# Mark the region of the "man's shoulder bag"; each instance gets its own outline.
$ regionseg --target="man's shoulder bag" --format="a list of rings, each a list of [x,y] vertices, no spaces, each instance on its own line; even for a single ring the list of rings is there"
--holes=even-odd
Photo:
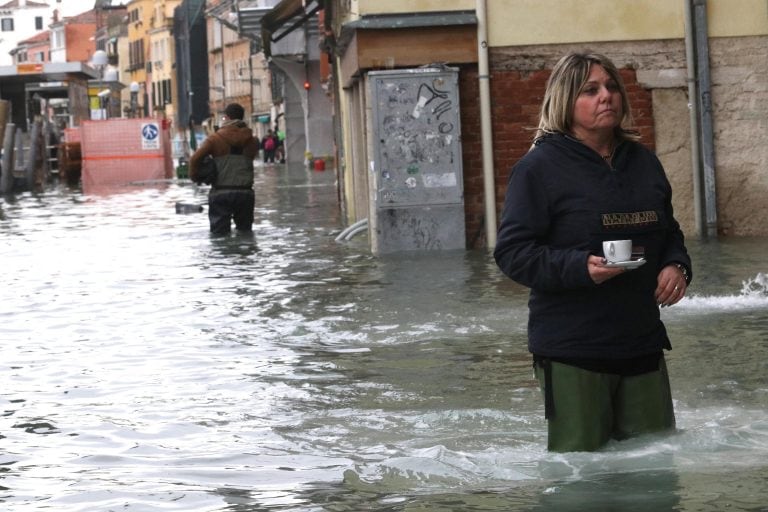
[[[214,185],[217,179],[218,171],[214,158],[210,154],[205,156],[198,166],[195,183],[199,185],[203,184]]]

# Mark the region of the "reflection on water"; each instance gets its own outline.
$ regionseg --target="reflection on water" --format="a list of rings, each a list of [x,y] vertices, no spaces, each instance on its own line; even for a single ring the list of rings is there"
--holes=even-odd
[[[768,465],[768,295],[765,238],[692,243],[695,279],[688,298],[663,312],[674,347],[668,356],[679,427],[675,435],[629,440],[593,454],[548,454],[541,399],[532,375],[525,334],[527,291],[501,276],[486,252],[464,252],[372,258],[363,235],[342,244],[333,241],[342,227],[332,173],[274,167],[258,171],[255,236],[209,237],[205,213],[176,214],[175,203],[204,204],[204,191],[186,184],[153,184],[93,196],[62,188],[0,200],[0,258],[4,268],[0,316],[4,355],[0,361],[0,497],[3,510],[105,511],[114,510],[254,511],[259,510],[489,510],[754,511],[766,508]]]

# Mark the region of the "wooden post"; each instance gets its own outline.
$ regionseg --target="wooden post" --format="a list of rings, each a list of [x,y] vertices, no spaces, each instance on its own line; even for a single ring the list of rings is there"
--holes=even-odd
[[[29,143],[29,150],[27,154],[27,160],[24,167],[25,175],[25,180],[26,186],[29,191],[35,190],[36,180],[36,173],[39,150],[40,122],[36,121],[32,124],[32,128]]]
[[[14,158],[14,145],[15,125],[9,122],[7,126],[3,126],[4,132],[3,147],[2,164],[0,178],[0,193],[4,194],[8,194],[12,193],[14,180],[13,172],[15,159]]]
[[[15,175],[17,170],[20,170],[24,168],[25,157],[24,134],[22,128],[17,126],[15,130],[14,143],[15,148],[14,153],[14,159],[11,168],[12,173]]]
[[[7,100],[0,100],[0,140],[4,140],[5,135],[6,125],[10,117],[11,107],[11,103]]]

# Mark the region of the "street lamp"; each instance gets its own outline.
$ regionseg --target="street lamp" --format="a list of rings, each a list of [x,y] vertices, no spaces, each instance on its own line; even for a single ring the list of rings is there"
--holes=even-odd
[[[130,107],[131,117],[133,118],[137,117],[138,103],[138,95],[140,88],[139,82],[134,81],[129,84],[130,96]]]
[[[106,52],[102,50],[96,50],[93,54],[91,60],[91,64],[98,72],[98,88],[99,92],[97,93],[99,110],[99,119],[103,119],[105,118],[103,106],[103,99],[101,93],[102,84],[104,76],[104,70],[108,62],[108,56]]]

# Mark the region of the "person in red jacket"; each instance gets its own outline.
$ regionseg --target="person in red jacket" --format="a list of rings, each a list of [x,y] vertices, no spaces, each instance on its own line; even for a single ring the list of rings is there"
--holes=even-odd
[[[275,163],[275,157],[278,144],[278,139],[276,135],[275,135],[270,128],[262,141],[262,146],[264,154],[264,163]]]
[[[233,219],[238,232],[251,232],[254,218],[255,197],[253,188],[254,174],[253,162],[258,153],[259,143],[244,120],[244,108],[235,102],[225,108],[224,121],[219,129],[207,138],[190,158],[189,167],[190,177],[193,181],[197,181],[200,164],[207,155],[212,155],[216,164],[217,176],[211,187],[208,198],[210,231],[214,234],[225,234],[230,232]]]

